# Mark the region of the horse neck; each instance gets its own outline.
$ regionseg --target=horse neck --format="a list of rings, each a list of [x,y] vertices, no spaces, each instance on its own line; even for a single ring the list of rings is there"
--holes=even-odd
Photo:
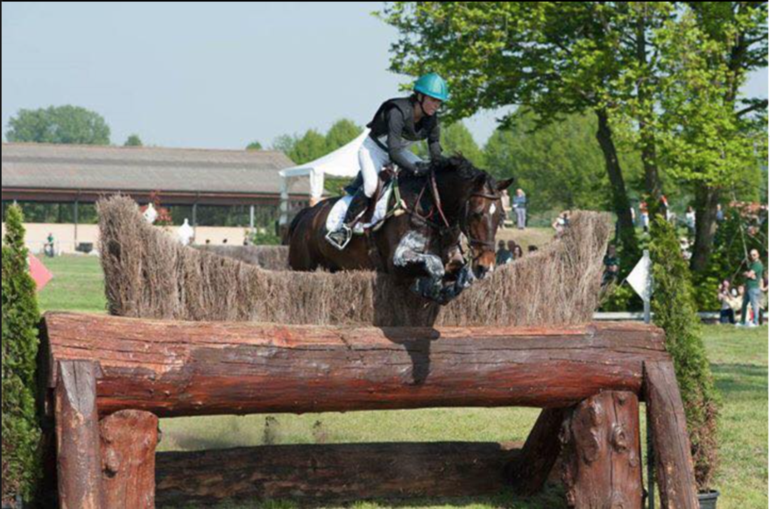
[[[440,174],[436,176],[436,185],[441,201],[442,208],[450,223],[458,222],[464,206],[470,197],[472,183],[459,177],[455,172],[450,173]]]

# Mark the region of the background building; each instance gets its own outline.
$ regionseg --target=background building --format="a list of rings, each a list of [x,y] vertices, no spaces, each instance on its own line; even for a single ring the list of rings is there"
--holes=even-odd
[[[195,242],[242,244],[248,229],[274,233],[278,221],[281,185],[280,170],[294,166],[293,162],[281,152],[249,150],[216,150],[8,143],[2,145],[2,192],[3,222],[7,205],[17,201],[24,210],[28,245],[35,253],[41,251],[49,234],[53,233],[58,252],[71,252],[97,243],[98,233],[95,203],[101,197],[119,193],[131,196],[142,206],[156,198],[168,211],[173,225],[182,225],[186,218],[195,230]],[[309,189],[307,182],[297,182],[289,198],[290,208],[296,209],[307,204]]]

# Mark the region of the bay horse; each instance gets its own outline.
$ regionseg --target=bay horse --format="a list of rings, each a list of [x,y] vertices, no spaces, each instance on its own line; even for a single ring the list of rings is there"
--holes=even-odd
[[[403,281],[414,280],[413,290],[425,297],[443,304],[455,297],[474,278],[482,278],[495,267],[495,234],[504,217],[500,193],[512,184],[513,178],[498,182],[491,175],[475,167],[464,157],[457,155],[430,163],[430,175],[420,177],[400,172],[397,177],[401,197],[406,205],[405,214],[391,216],[378,230],[354,236],[344,250],[339,251],[325,239],[328,213],[341,197],[326,199],[313,206],[301,210],[292,221],[284,241],[289,247],[289,264],[292,270],[311,271],[321,268],[334,272],[344,270],[377,270],[390,274]],[[461,245],[461,232],[465,237],[471,250],[469,264],[464,259]]]

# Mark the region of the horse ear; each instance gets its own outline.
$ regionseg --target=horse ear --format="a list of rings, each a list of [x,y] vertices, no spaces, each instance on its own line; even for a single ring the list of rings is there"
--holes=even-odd
[[[500,191],[504,191],[502,190],[506,189],[511,186],[514,181],[514,177],[509,179],[498,182],[497,186],[497,190]]]

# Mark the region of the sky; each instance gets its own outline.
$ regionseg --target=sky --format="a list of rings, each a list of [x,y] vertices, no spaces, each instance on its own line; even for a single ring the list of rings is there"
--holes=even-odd
[[[99,112],[110,126],[112,143],[121,145],[130,134],[137,133],[147,146],[241,149],[256,139],[267,147],[281,134],[301,134],[311,127],[324,132],[338,119],[349,118],[364,126],[385,99],[399,95],[399,85],[409,82],[409,78],[389,72],[390,46],[397,38],[397,31],[371,14],[384,6],[380,2],[170,3],[2,3],[2,130],[6,133],[9,119],[21,110],[70,104]],[[483,144],[492,133],[501,111],[480,113],[465,122],[478,143]],[[752,74],[744,90],[744,94],[768,97],[768,79],[766,70]]]

